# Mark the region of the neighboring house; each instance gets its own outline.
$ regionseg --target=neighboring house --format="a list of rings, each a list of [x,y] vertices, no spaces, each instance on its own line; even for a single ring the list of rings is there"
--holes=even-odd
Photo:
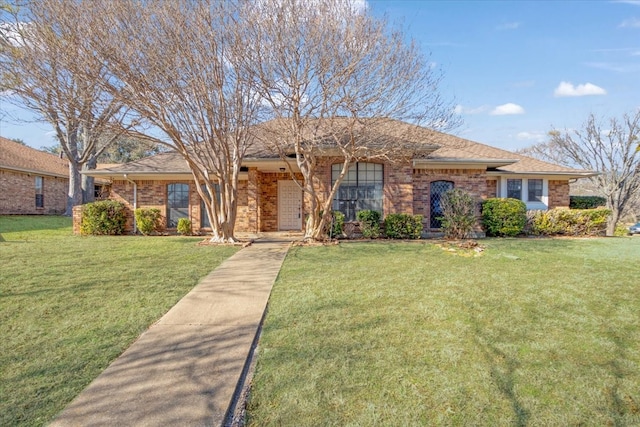
[[[60,214],[65,212],[69,181],[69,169],[67,161],[51,154],[31,148],[0,136],[0,214]]]
[[[412,129],[411,143],[418,142],[412,158],[398,163],[375,161],[354,163],[341,185],[333,202],[333,208],[344,213],[347,220],[354,220],[357,211],[365,209],[377,209],[385,216],[391,213],[423,214],[425,232],[436,232],[440,227],[440,196],[449,189],[460,188],[469,192],[478,200],[494,197],[510,197],[523,200],[529,209],[545,209],[569,206],[569,184],[571,180],[593,175],[590,171],[572,169],[552,164],[450,135],[396,121],[389,121],[386,130],[391,138],[399,139],[405,129]],[[206,232],[209,228],[209,222],[186,163],[179,154],[170,152],[113,167],[83,173],[111,181],[110,198],[124,202],[130,210],[128,230],[133,231],[133,208],[140,207],[160,209],[168,229],[175,229],[179,218],[185,217],[191,220],[194,231]],[[249,150],[243,162],[239,186],[236,232],[264,232],[284,230],[302,230],[308,209],[301,190],[290,176],[286,163],[276,155],[256,146]],[[326,196],[340,170],[342,159],[328,155],[318,161],[318,187]],[[288,163],[295,168],[295,158]]]

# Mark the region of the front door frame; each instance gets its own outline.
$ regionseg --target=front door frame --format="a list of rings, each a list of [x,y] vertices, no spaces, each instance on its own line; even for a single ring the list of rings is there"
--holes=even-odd
[[[293,230],[302,230],[302,202],[303,196],[302,191],[296,182],[292,180],[278,180],[278,193],[277,197],[278,201],[278,231]],[[285,224],[284,217],[287,209],[292,209],[287,213],[295,217],[296,213],[296,206],[287,206],[290,204],[297,205],[297,214],[298,218],[290,218]]]

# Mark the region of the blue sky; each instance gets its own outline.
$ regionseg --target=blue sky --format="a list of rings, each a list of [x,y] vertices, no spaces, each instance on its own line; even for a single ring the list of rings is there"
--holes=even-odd
[[[549,129],[578,129],[590,113],[603,118],[635,112],[640,106],[640,1],[396,1],[368,0],[370,10],[377,16],[386,15],[390,21],[402,24],[430,57],[432,62],[443,70],[442,93],[452,100],[463,120],[462,125],[451,132],[462,137],[511,150],[519,149],[544,140]],[[21,139],[36,148],[55,144],[50,127],[39,123],[13,123],[6,116],[0,123],[0,136]],[[28,116],[1,100],[0,109],[21,117]]]

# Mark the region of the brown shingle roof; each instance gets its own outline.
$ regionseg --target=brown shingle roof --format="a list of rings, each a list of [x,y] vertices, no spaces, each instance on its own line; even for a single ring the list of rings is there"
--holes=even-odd
[[[8,139],[0,137],[0,169],[6,169],[38,174],[68,178],[69,174],[68,160],[60,158],[56,155],[37,150]]]

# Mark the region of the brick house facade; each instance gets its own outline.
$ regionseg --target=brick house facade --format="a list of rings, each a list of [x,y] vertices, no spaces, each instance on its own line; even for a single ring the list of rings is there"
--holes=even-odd
[[[69,174],[67,161],[62,159],[57,156],[37,150],[7,139],[0,137],[0,215],[15,214],[61,214],[65,212],[68,190]]]
[[[379,207],[383,217],[391,213],[404,213],[423,216],[425,232],[435,232],[440,228],[437,221],[440,192],[450,188],[461,188],[470,193],[478,202],[478,214],[481,201],[491,197],[517,197],[525,201],[529,209],[546,209],[569,206],[569,181],[592,174],[591,172],[566,168],[456,137],[421,128],[426,149],[419,157],[396,162],[366,161],[353,164],[354,172],[348,184],[349,188],[334,199],[334,210],[341,210],[343,205],[349,207],[348,216],[367,204],[361,200]],[[167,226],[172,210],[170,193],[176,185],[182,184],[183,198],[180,213],[191,220],[193,231],[206,233],[202,204],[185,161],[176,153],[164,153],[149,158],[110,168],[86,172],[97,178],[111,181],[109,198],[121,201],[127,206],[129,214],[128,231],[134,230],[133,211],[134,207],[159,208]],[[238,188],[238,210],[235,230],[241,232],[267,232],[292,229],[301,230],[304,226],[304,217],[309,214],[309,204],[300,188],[296,187],[288,169],[293,164],[274,156],[264,156],[262,150],[260,156],[248,154],[243,165]],[[314,186],[319,194],[328,197],[333,182],[332,167],[342,163],[342,158],[327,156],[318,158]],[[299,171],[295,176],[301,180]]]

